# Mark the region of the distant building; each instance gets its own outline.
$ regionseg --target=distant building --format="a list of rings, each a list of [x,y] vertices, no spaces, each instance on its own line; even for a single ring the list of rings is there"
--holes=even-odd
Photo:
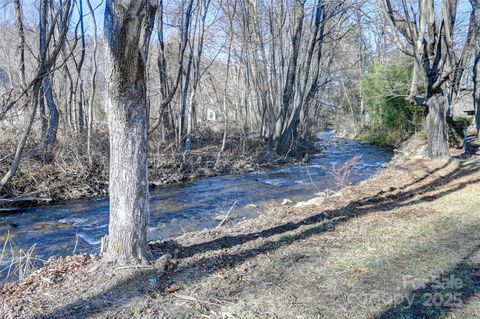
[[[216,121],[216,112],[214,110],[208,109],[207,112],[207,120],[210,121]]]
[[[10,84],[10,80],[9,75],[6,69],[2,67],[0,67],[0,84],[5,87],[6,87]],[[1,91],[0,93],[2,93]]]
[[[452,105],[452,115],[454,116],[471,117],[475,117],[475,113],[473,97],[473,90],[471,89],[464,89],[460,91],[459,95]]]

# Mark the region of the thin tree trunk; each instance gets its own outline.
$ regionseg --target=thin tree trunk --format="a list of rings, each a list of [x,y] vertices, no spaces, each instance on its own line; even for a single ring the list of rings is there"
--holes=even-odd
[[[304,8],[305,2],[302,0],[295,0],[295,30],[292,39],[292,54],[289,62],[283,95],[282,102],[282,107],[279,115],[276,121],[275,126],[273,139],[275,148],[277,150],[284,149],[285,144],[281,145],[281,141],[282,133],[286,127],[288,119],[288,111],[295,94],[295,82],[297,74],[297,66],[299,57],[301,40],[304,20]]]
[[[26,128],[17,146],[14,158],[7,173],[0,182],[0,193],[4,187],[14,176],[20,164],[23,152],[34,121],[38,106],[39,99],[43,99],[43,94],[39,92],[42,90],[42,84],[44,85],[44,80],[48,77],[51,70],[56,61],[65,41],[71,14],[71,1],[68,0],[59,8],[55,15],[56,19],[61,12],[64,17],[59,21],[55,21],[60,27],[60,31],[57,40],[53,45],[49,55],[48,44],[52,44],[53,32],[52,28],[48,34],[45,32],[40,42],[40,55],[37,68],[34,79],[26,86],[24,94],[28,94],[26,90],[32,88],[31,98],[32,108]],[[42,0],[40,11],[40,27],[46,30],[46,24],[45,20],[46,12],[46,3]]]
[[[89,8],[93,23],[93,32],[94,32],[92,60],[91,61],[93,70],[91,76],[91,89],[89,101],[88,106],[87,139],[87,150],[89,165],[91,166],[93,163],[91,144],[93,127],[94,115],[94,103],[96,91],[96,86],[97,64],[97,26],[94,9],[91,4],[90,0],[87,0],[87,4]]]
[[[178,143],[177,147],[180,151],[183,145],[183,140],[186,135],[186,127],[185,122],[186,114],[188,118],[187,112],[188,92],[190,84],[191,71],[192,67],[193,59],[193,48],[191,47],[190,51],[186,70],[183,79],[181,95],[180,97],[178,125]]]
[[[53,98],[52,88],[50,82],[50,76],[47,74],[43,80],[40,107],[42,112],[44,109],[43,101],[45,101],[48,109],[48,126],[45,136],[44,134],[43,151],[43,161],[50,162],[53,158],[53,148],[56,141],[56,136],[57,136],[59,116],[57,108]],[[48,16],[48,12],[49,0],[42,0],[40,6],[40,29],[39,44],[42,67],[45,67],[47,52],[47,38]],[[42,128],[46,124],[42,122]]]
[[[478,137],[480,138],[480,50],[477,49],[476,56],[475,55],[474,76],[474,93],[473,91],[474,96],[475,116],[476,128]]]
[[[51,86],[50,79],[48,76],[43,79],[43,91],[46,102],[49,112],[48,130],[45,138],[44,145],[44,153],[43,157],[44,161],[49,162],[53,160],[53,148],[56,141],[58,129],[59,120],[59,116],[56,104],[55,104],[52,92],[52,88]]]
[[[209,10],[211,0],[204,0],[199,2],[198,11],[195,25],[199,24],[198,31],[198,41],[196,41],[196,55],[194,63],[194,70],[192,87],[192,91],[189,99],[188,114],[187,133],[185,145],[185,151],[188,152],[190,148],[195,112],[195,102],[196,96],[202,75],[201,61],[203,53],[204,38],[206,30],[206,21]],[[195,48],[195,40],[192,45],[192,48]]]
[[[41,135],[43,140],[45,140],[47,135],[48,125],[48,120],[45,108],[45,102],[44,93],[42,89],[41,89],[36,93],[40,95],[39,96],[37,102],[39,104],[38,107],[39,114],[41,125]]]
[[[471,2],[474,12],[475,51],[475,55],[473,71],[473,76],[474,92],[473,92],[475,112],[475,118],[477,134],[480,139],[480,0],[471,0]]]
[[[76,96],[77,108],[78,114],[75,115],[78,116],[78,128],[80,133],[83,133],[85,128],[84,117],[84,110],[83,87],[82,70],[85,58],[86,49],[85,38],[84,22],[83,11],[83,4],[82,6],[83,1],[79,1],[79,17],[80,27],[81,37],[80,35],[81,42],[80,61],[76,64],[77,76]]]
[[[19,51],[19,61],[20,77],[22,89],[26,89],[26,85],[25,64],[25,36],[23,20],[23,12],[20,0],[14,0],[15,5],[16,19],[16,23],[18,34],[20,39],[18,47]]]
[[[5,185],[11,181],[17,170],[20,164],[24,149],[34,121],[37,109],[41,81],[38,81],[33,88],[31,108],[32,108],[27,125],[23,134],[20,140],[17,145],[15,154],[12,162],[9,169],[5,175],[0,181],[0,193],[1,193]]]
[[[215,165],[217,168],[222,153],[224,152],[226,144],[227,133],[228,127],[228,121],[227,98],[227,90],[228,86],[230,69],[231,59],[231,54],[233,38],[233,34],[230,34],[229,40],[227,60],[226,71],[226,76],[224,84],[223,108],[224,116],[224,130],[223,134],[221,147],[218,153]],[[229,17],[230,27],[230,31],[233,32],[233,21],[237,6],[237,1],[235,0],[234,3],[233,13]]]
[[[196,39],[195,40],[196,27],[193,30],[191,38],[194,38],[190,42],[190,49],[186,77],[185,81],[186,81],[182,97],[182,110],[186,116],[186,125],[184,122],[181,124],[186,126],[185,130],[185,137],[184,152],[183,156],[185,157],[186,153],[189,151],[191,142],[191,137],[193,122],[193,115],[194,99],[196,87],[195,79],[196,73],[195,75],[196,70],[194,70],[194,76],[193,83],[190,95],[188,93],[190,78],[191,70],[193,66],[193,60],[195,51]],[[198,6],[194,25],[196,26],[198,22],[200,13],[200,9]],[[183,139],[182,135],[179,136]]]

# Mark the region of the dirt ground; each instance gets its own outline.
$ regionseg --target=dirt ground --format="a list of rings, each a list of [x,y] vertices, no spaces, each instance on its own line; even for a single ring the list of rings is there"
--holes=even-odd
[[[435,161],[413,160],[385,168],[375,176],[357,186],[345,188],[335,196],[325,199],[320,206],[305,208],[286,206],[274,208],[255,219],[242,222],[234,226],[187,234],[169,241],[152,243],[151,247],[157,260],[151,267],[136,269],[113,269],[96,256],[79,255],[61,259],[53,259],[42,269],[38,270],[21,282],[4,287],[0,294],[0,317],[7,318],[336,318],[480,318],[480,175],[480,162],[478,158],[459,158]]]

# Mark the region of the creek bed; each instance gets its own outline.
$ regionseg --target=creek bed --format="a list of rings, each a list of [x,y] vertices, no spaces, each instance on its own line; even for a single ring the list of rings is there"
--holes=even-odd
[[[291,165],[238,176],[218,176],[198,179],[180,184],[160,186],[152,190],[150,202],[151,214],[149,232],[149,240],[158,240],[170,238],[187,232],[216,227],[222,219],[221,215],[226,213],[236,201],[236,208],[231,211],[229,222],[233,223],[258,216],[267,205],[275,204],[280,205],[283,199],[287,198],[295,202],[311,198],[313,194],[324,189],[332,189],[336,187],[332,172],[332,167],[341,165],[356,156],[362,157],[352,168],[349,179],[354,185],[376,173],[380,167],[389,161],[392,155],[392,151],[371,145],[332,136],[329,130],[318,134],[323,151],[310,157],[308,163],[300,165]],[[27,249],[35,245],[34,254],[37,258],[46,260],[51,256],[68,255],[75,251],[93,253],[98,252],[101,238],[108,231],[108,198],[97,198],[71,201],[22,210],[13,214],[0,217],[0,243],[2,247],[7,234],[12,238],[15,249]],[[9,266],[8,256],[4,256],[1,267]]]

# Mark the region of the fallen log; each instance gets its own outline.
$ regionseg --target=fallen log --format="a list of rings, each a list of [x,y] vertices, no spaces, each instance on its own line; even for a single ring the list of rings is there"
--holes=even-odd
[[[5,215],[13,214],[22,211],[22,208],[14,207],[10,207],[6,208],[0,208],[0,216]]]
[[[41,197],[25,197],[19,196],[21,197],[9,198],[0,198],[0,208],[7,209],[14,209],[13,206],[28,206],[29,204],[38,203],[48,203],[52,201],[52,199],[51,198]]]

